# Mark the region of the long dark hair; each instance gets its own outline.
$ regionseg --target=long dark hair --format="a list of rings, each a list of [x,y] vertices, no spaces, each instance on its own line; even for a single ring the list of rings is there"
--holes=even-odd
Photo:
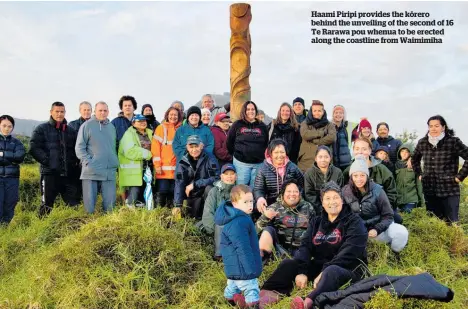
[[[4,120],[7,120],[11,122],[14,129],[15,125],[15,122],[13,118],[14,117],[12,117],[9,115],[4,115],[0,116],[0,122]]]
[[[445,127],[444,131],[447,136],[455,136],[455,132],[454,130],[449,128],[445,119],[440,115],[437,115],[430,117],[427,122],[428,127],[430,122],[430,121],[437,120],[439,121],[441,125]]]
[[[247,107],[250,103],[251,104],[254,106],[255,110],[255,118],[258,114],[258,108],[256,104],[252,101],[246,101],[243,105],[241,109],[241,113],[240,117],[243,121],[248,122],[246,113]]]

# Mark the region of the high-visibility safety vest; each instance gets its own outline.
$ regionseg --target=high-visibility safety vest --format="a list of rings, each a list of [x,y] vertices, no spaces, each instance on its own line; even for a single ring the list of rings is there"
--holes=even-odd
[[[160,167],[162,170],[162,174],[155,174],[156,179],[175,179],[175,173],[177,161],[176,157],[173,150],[172,145],[175,135],[177,129],[183,124],[179,123],[175,124],[165,121],[157,127],[153,136],[151,147],[153,166],[154,164],[155,169]]]

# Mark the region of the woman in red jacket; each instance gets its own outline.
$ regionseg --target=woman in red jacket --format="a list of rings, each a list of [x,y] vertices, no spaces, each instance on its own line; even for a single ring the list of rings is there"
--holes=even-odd
[[[227,135],[230,128],[231,122],[230,117],[225,113],[220,113],[215,116],[214,125],[210,129],[213,135],[214,139],[214,154],[218,160],[219,166],[221,167],[228,163],[232,163],[232,155],[228,151],[226,143],[227,143]]]

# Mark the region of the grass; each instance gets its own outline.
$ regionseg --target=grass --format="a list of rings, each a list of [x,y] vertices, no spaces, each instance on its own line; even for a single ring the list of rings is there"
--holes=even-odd
[[[21,198],[15,217],[9,226],[0,228],[0,308],[232,308],[224,301],[223,292],[226,282],[222,265],[211,260],[213,248],[209,240],[201,236],[191,220],[173,221],[169,211],[165,209],[150,211],[121,208],[108,215],[97,214],[87,215],[82,208],[74,209],[63,206],[54,209],[46,219],[39,220],[35,214],[41,200],[38,196],[39,178],[37,165],[22,167]],[[461,210],[463,224],[460,228],[447,226],[438,219],[427,216],[423,209],[418,209],[403,218],[411,233],[409,243],[397,261],[388,246],[371,242],[369,246],[369,269],[372,274],[406,275],[429,272],[441,283],[448,286],[455,291],[455,299],[449,304],[430,301],[400,299],[382,290],[378,291],[370,302],[366,303],[366,309],[399,308],[468,308],[468,237],[466,233],[468,215],[466,186],[464,187]],[[260,278],[261,283],[273,272],[279,261],[267,266]],[[288,308],[291,298],[287,298],[271,308]],[[304,295],[308,292],[294,290],[291,296]]]

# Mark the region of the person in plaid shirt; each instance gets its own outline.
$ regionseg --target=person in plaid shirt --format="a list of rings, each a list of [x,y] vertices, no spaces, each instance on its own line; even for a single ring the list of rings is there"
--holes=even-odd
[[[444,118],[440,114],[429,118],[427,122],[428,126],[428,132],[425,137],[421,138],[418,142],[412,157],[412,165],[416,173],[422,181],[423,189],[427,210],[432,212],[441,219],[451,223],[459,221],[460,188],[460,184],[468,175],[468,148],[459,138],[454,136],[455,132],[449,128]],[[459,157],[462,157],[465,161],[462,168],[459,171]],[[421,168],[421,160],[425,162]]]

